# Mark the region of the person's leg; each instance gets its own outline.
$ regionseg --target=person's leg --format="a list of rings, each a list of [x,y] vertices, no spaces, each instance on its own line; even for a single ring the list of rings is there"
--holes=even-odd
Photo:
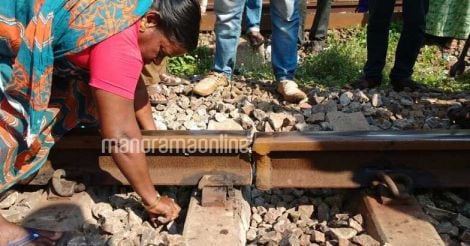
[[[229,78],[231,77],[235,64],[236,54],[238,44],[241,30],[241,21],[245,0],[214,0],[214,8],[216,16],[215,30],[216,40],[216,49],[213,69],[215,72],[222,73]]]
[[[286,101],[294,102],[298,102],[306,98],[305,93],[298,89],[297,84],[293,81],[295,72],[297,65],[297,45],[299,24],[298,1],[294,0],[272,0],[271,3],[272,29],[272,60],[273,70],[278,84],[278,92],[281,93]]]
[[[153,62],[144,65],[139,79],[140,81],[144,82],[144,84],[148,86],[151,85],[160,83],[160,79],[159,75],[167,72],[166,68],[168,57],[164,58],[162,62],[158,65]]]
[[[262,10],[262,0],[246,0],[245,12],[246,28],[246,33],[252,46],[257,47],[264,43],[264,38],[260,32],[260,25]]]
[[[291,81],[294,77],[295,71],[297,67],[297,44],[299,24],[298,4],[297,0],[271,0],[272,32],[272,63],[275,77],[278,81],[287,79]]]
[[[236,55],[241,29],[241,21],[245,0],[214,0],[214,9],[216,16],[215,30],[216,40],[216,48],[214,60],[214,64],[212,68],[212,72],[196,84],[193,88],[193,93],[202,96],[207,96],[213,93],[219,86],[223,86],[227,84],[232,75],[236,60]]]
[[[331,0],[318,0],[317,7],[314,20],[311,27],[309,35],[309,40],[313,42],[314,48],[318,48],[321,49],[324,44],[327,34],[331,9]]]
[[[409,79],[413,72],[413,67],[425,38],[426,16],[429,3],[428,0],[405,0],[403,3],[403,29],[397,48],[395,59],[395,63],[390,75],[391,81]]]
[[[148,64],[145,64],[142,70],[139,80],[139,85],[145,84],[147,87],[146,92],[140,91],[144,88],[138,87],[136,89],[136,93],[138,93],[135,98],[135,105],[144,105],[148,99],[141,97],[147,92],[149,100],[152,105],[160,104],[168,102],[167,101],[166,97],[160,93],[161,89],[159,83],[161,82],[160,75],[167,73],[166,69],[167,57],[162,62],[162,63],[158,65],[153,62]]]
[[[262,0],[246,0],[245,12],[246,22],[246,27],[247,33],[252,31],[256,32],[260,32],[260,25],[262,10]]]
[[[11,244],[15,245],[31,245],[27,243],[34,243],[34,245],[55,245],[55,241],[59,240],[63,234],[59,232],[53,232],[38,230],[28,230],[18,225],[9,222],[4,218],[0,214],[0,245],[7,245]]]
[[[369,15],[367,31],[367,61],[364,67],[364,71],[365,79],[379,81],[382,79],[382,71],[385,65],[389,34],[389,30],[392,16],[395,4],[395,0],[369,0]]]
[[[307,0],[300,0],[298,1],[299,11],[299,22],[298,39],[298,43],[299,45],[303,45],[305,40],[304,39],[305,21],[307,13]]]

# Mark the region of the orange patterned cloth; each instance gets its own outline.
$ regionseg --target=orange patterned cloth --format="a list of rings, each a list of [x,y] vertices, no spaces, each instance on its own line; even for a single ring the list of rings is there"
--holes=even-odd
[[[151,6],[153,0],[2,0],[0,7],[0,192],[37,171],[45,163],[51,147],[66,132],[81,123],[95,122],[95,111],[88,85],[88,73],[71,64],[65,57],[90,47],[127,28],[144,15]]]

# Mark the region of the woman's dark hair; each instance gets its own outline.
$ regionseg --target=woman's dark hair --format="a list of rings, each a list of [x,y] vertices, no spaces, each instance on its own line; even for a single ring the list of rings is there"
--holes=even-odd
[[[159,25],[167,36],[178,42],[188,51],[195,49],[197,46],[200,27],[201,13],[200,6],[198,0],[154,0],[153,8],[159,12],[160,16],[160,20]]]

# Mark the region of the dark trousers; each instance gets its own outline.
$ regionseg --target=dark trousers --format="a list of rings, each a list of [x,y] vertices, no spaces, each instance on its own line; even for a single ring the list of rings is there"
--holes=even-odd
[[[328,29],[330,12],[331,12],[331,0],[318,0],[317,3],[317,7],[314,20],[311,27],[309,35],[309,40],[314,41],[324,41],[326,38]]]
[[[403,29],[400,37],[395,56],[395,63],[390,75],[391,80],[398,80],[410,78],[413,72],[414,65],[424,40],[426,20],[426,14],[428,10],[429,0],[403,0]],[[382,80],[382,71],[385,65],[389,34],[390,25],[395,3],[395,0],[369,0],[369,15],[367,33],[367,61],[364,67],[364,74],[367,79]]]
[[[331,12],[331,4],[332,0],[317,0],[317,7],[314,20],[310,29],[309,38],[310,41],[324,41],[326,38],[328,29],[330,12]],[[306,14],[306,0],[299,0],[299,8],[301,15],[301,26],[299,29],[299,44],[303,44],[304,38],[304,25]]]

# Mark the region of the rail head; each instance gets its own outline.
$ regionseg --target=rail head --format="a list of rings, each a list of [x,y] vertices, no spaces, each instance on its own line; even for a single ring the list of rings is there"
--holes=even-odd
[[[250,148],[252,143],[251,135],[246,131],[142,131],[142,140],[139,140],[142,147],[152,150],[165,149],[182,150],[186,149],[197,150],[212,150],[216,149],[233,150],[246,150]],[[97,150],[101,151],[115,140],[109,139],[102,139],[97,129],[75,129],[65,136],[56,144],[55,149],[80,149]]]
[[[347,132],[314,132],[306,133],[302,132],[280,133],[255,133],[252,151],[260,155],[264,155],[271,152],[288,151],[356,151],[382,151],[405,150],[470,150],[470,130],[435,130],[431,131],[369,131]]]

